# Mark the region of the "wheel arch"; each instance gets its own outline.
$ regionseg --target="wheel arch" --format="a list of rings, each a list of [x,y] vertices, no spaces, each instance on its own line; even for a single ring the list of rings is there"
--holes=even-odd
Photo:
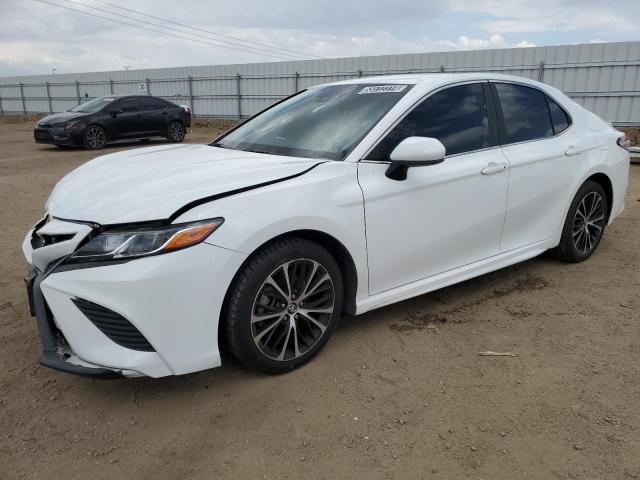
[[[248,262],[260,251],[268,245],[276,241],[286,238],[294,237],[303,238],[315,242],[327,250],[334,258],[337,262],[343,276],[344,296],[342,314],[355,315],[356,311],[356,295],[358,283],[358,279],[356,266],[352,256],[345,246],[337,239],[331,235],[318,230],[306,229],[299,229],[280,234],[266,241],[253,250],[241,264],[227,288],[221,310],[221,317],[224,315],[227,309],[227,302],[237,277]],[[225,322],[220,318],[218,325],[218,337],[219,341],[224,338],[221,331],[224,327]]]
[[[608,223],[612,209],[613,201],[613,185],[609,177],[605,173],[599,172],[588,177],[581,185],[581,186],[588,181],[593,181],[597,183],[602,187],[605,192],[607,199],[607,223]]]

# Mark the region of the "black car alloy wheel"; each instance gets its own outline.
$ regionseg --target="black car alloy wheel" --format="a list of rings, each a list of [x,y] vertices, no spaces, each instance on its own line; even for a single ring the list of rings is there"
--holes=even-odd
[[[93,149],[99,149],[103,147],[106,143],[107,138],[106,133],[101,127],[95,126],[89,126],[85,132],[84,137],[84,143],[86,148]]]
[[[185,137],[185,127],[181,122],[175,121],[170,124],[168,130],[168,136],[170,141],[177,142],[181,142]]]

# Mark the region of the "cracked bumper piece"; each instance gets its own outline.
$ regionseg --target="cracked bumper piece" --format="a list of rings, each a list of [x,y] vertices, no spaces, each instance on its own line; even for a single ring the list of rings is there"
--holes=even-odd
[[[40,364],[69,373],[103,378],[143,376],[158,377],[188,373],[221,365],[218,343],[218,321],[227,286],[246,257],[242,254],[204,243],[184,250],[112,264],[64,266],[57,266],[42,274],[34,269],[26,280],[31,306],[36,317],[43,345]]]

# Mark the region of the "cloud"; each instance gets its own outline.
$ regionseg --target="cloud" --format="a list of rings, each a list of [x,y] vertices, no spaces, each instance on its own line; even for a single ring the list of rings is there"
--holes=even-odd
[[[167,0],[140,0],[126,3],[122,0],[105,1],[218,33],[324,57],[337,57],[437,51],[521,47],[565,43],[583,43],[604,38],[611,40],[638,39],[640,29],[632,19],[640,17],[640,2],[636,0],[621,0],[605,5],[599,0],[472,0],[370,0],[366,3],[331,0],[265,2],[261,0],[236,0],[226,3],[223,8],[214,8],[205,0],[178,2]],[[184,34],[184,27],[165,24],[182,32],[163,30],[174,35],[187,36],[204,43],[191,42],[127,26],[33,1],[0,0],[0,24],[3,33],[0,42],[0,75],[49,73],[53,67],[59,72],[119,70],[126,65],[138,68],[276,61],[260,52],[236,51],[209,44],[221,42],[201,31],[191,31],[193,35]],[[46,0],[71,8],[84,9],[81,4],[97,6],[128,16],[135,16],[130,12],[107,6],[97,0]],[[157,19],[138,16],[138,20],[160,23]],[[112,16],[117,21],[137,21]],[[139,24],[154,29],[163,29],[146,24]],[[86,10],[101,15],[106,13]]]
[[[488,32],[509,33],[520,33],[589,30],[610,31],[626,34],[631,38],[639,36],[640,30],[637,19],[640,14],[640,3],[636,0],[622,0],[609,4],[604,3],[600,0],[538,0],[534,2],[527,0],[451,0],[450,8],[456,11],[482,13],[495,18],[478,22],[479,26]]]

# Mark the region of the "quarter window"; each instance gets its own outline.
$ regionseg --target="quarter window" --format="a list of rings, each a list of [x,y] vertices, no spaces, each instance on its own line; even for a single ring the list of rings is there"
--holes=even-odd
[[[514,84],[495,83],[504,118],[505,136],[504,143],[513,143],[550,137],[554,135],[545,93],[536,89]]]
[[[547,96],[547,101],[552,121],[554,134],[556,135],[564,131],[570,126],[571,122],[567,114],[554,100]]]
[[[445,147],[448,156],[480,149],[490,146],[489,119],[482,85],[478,83],[452,87],[434,94],[426,99],[409,113],[375,148],[367,158],[373,160],[388,160],[393,149],[403,140],[412,136],[432,137],[441,141]]]

